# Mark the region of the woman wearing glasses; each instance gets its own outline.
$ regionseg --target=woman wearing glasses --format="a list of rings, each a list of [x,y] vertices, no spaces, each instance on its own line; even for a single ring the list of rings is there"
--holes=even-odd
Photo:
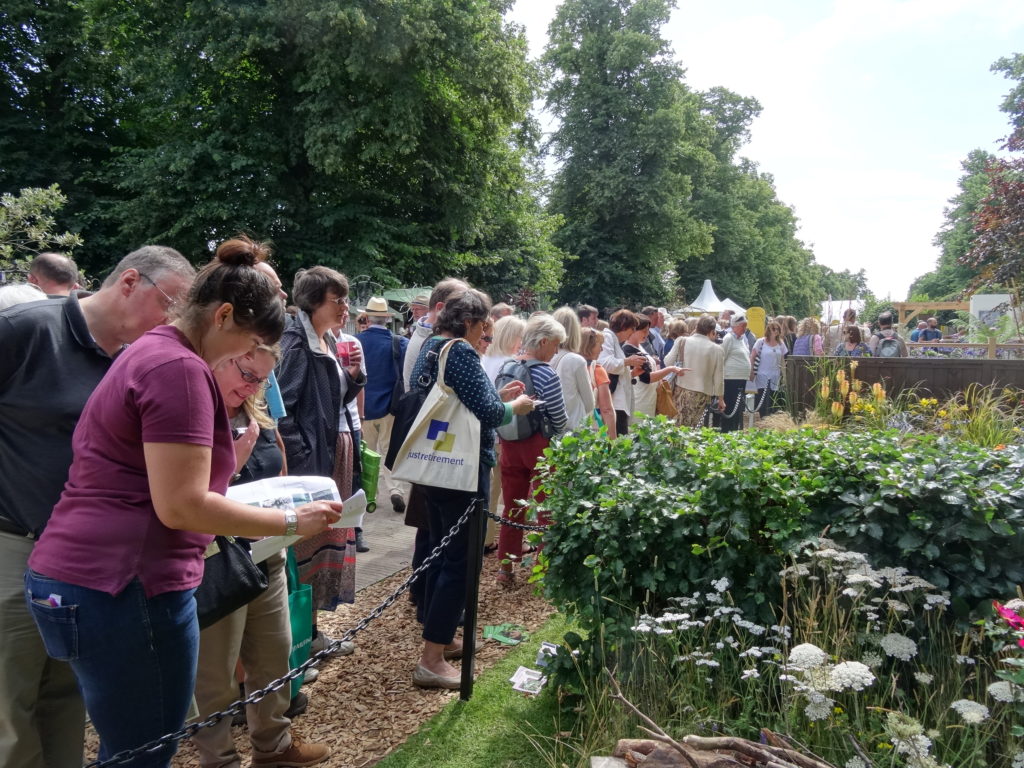
[[[199,631],[193,594],[203,575],[203,555],[214,534],[251,536],[318,533],[339,518],[340,504],[318,501],[291,511],[258,508],[231,501],[223,495],[237,467],[230,425],[212,370],[232,358],[252,352],[260,344],[273,344],[283,331],[283,310],[273,285],[254,265],[267,257],[267,248],[244,237],[224,242],[193,284],[176,320],[147,333],[120,354],[85,406],[73,437],[74,458],[65,489],[31,558],[25,580],[27,600],[50,656],[71,663],[99,738],[101,761],[179,729],[185,721],[195,682]],[[131,768],[168,766],[177,746],[173,743],[122,764]]]
[[[277,426],[285,446],[289,473],[293,475],[316,475],[334,478],[343,499],[351,496],[358,457],[358,446],[354,444],[351,415],[347,406],[365,385],[358,347],[338,344],[330,330],[348,323],[348,278],[331,268],[316,266],[296,273],[291,296],[299,311],[281,338],[281,358],[276,373],[286,413]],[[341,603],[355,601],[355,534],[352,528],[330,529],[315,537],[298,542],[295,547],[301,582],[312,585],[314,608],[313,652],[324,650],[332,641],[316,629],[316,610],[333,610]],[[345,654],[351,653],[354,645],[346,642],[335,651]]]

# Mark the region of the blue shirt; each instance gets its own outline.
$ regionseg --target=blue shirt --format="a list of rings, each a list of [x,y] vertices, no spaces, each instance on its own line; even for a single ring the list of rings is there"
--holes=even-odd
[[[368,329],[355,337],[362,346],[367,379],[364,395],[364,419],[369,420],[381,419],[389,413],[394,386],[403,369],[405,352],[408,346],[408,339],[394,336],[386,327],[371,325]],[[397,363],[393,355],[392,338],[399,338],[399,354]]]

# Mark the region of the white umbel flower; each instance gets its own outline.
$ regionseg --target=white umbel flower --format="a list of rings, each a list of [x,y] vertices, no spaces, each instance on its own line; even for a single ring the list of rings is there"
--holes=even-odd
[[[953,702],[949,707],[959,714],[965,723],[970,724],[978,724],[989,718],[989,709],[984,705],[968,699],[961,699]]]
[[[808,696],[808,703],[803,711],[810,721],[817,721],[826,719],[830,716],[834,702],[830,699],[818,693],[813,693]]]
[[[987,694],[997,701],[1009,703],[1024,701],[1024,688],[1009,681],[1001,680],[988,685]]]
[[[914,676],[917,681],[922,684],[925,685],[931,684],[934,680],[934,676],[928,672],[919,671],[914,673]]]
[[[1011,758],[1011,764],[1010,768],[1024,768],[1024,751],[1019,751]]]
[[[887,655],[904,661],[908,661],[917,654],[917,645],[913,640],[903,635],[895,633],[889,633],[881,638],[880,645],[882,649]]]
[[[791,651],[789,655],[788,662],[791,666],[806,670],[819,667],[827,661],[828,657],[826,653],[815,645],[809,643],[806,643],[795,646]]]
[[[861,758],[856,756],[851,758],[844,764],[844,768],[868,768],[867,763]]]
[[[829,681],[831,689],[839,691],[847,690],[862,691],[874,682],[875,678],[868,667],[860,662],[852,661],[844,661],[832,668]]]

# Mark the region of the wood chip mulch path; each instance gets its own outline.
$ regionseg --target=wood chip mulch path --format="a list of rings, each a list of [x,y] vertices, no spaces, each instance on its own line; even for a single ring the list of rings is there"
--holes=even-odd
[[[356,651],[351,656],[332,659],[320,665],[320,679],[301,688],[309,697],[308,711],[293,721],[293,733],[303,740],[327,742],[334,753],[322,766],[326,768],[368,768],[387,755],[458,695],[458,691],[426,690],[412,686],[411,675],[422,648],[421,629],[405,594],[393,606],[356,637]],[[511,622],[525,626],[531,632],[537,630],[553,612],[551,606],[535,594],[534,586],[520,584],[511,590],[496,584],[497,557],[486,556],[481,580],[477,638],[479,649],[475,666],[476,675],[500,662],[511,647],[480,639],[483,626]],[[408,568],[359,592],[353,605],[340,606],[334,613],[320,612],[319,627],[331,637],[338,637],[379,604],[409,576]],[[199,768],[198,756],[190,743],[182,743],[172,765],[176,768]],[[244,726],[232,728],[243,766],[249,765],[250,749]],[[95,758],[95,734],[90,732],[87,744],[90,759]]]

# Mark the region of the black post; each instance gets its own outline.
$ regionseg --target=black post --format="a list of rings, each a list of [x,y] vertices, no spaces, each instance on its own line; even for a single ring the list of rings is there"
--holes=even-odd
[[[460,701],[468,701],[472,696],[476,638],[476,628],[479,588],[483,559],[483,550],[486,527],[484,511],[487,499],[479,498],[474,501],[474,509],[468,521],[468,541],[469,551],[467,559],[467,581],[465,603],[465,613],[463,633],[463,653],[461,671]]]

